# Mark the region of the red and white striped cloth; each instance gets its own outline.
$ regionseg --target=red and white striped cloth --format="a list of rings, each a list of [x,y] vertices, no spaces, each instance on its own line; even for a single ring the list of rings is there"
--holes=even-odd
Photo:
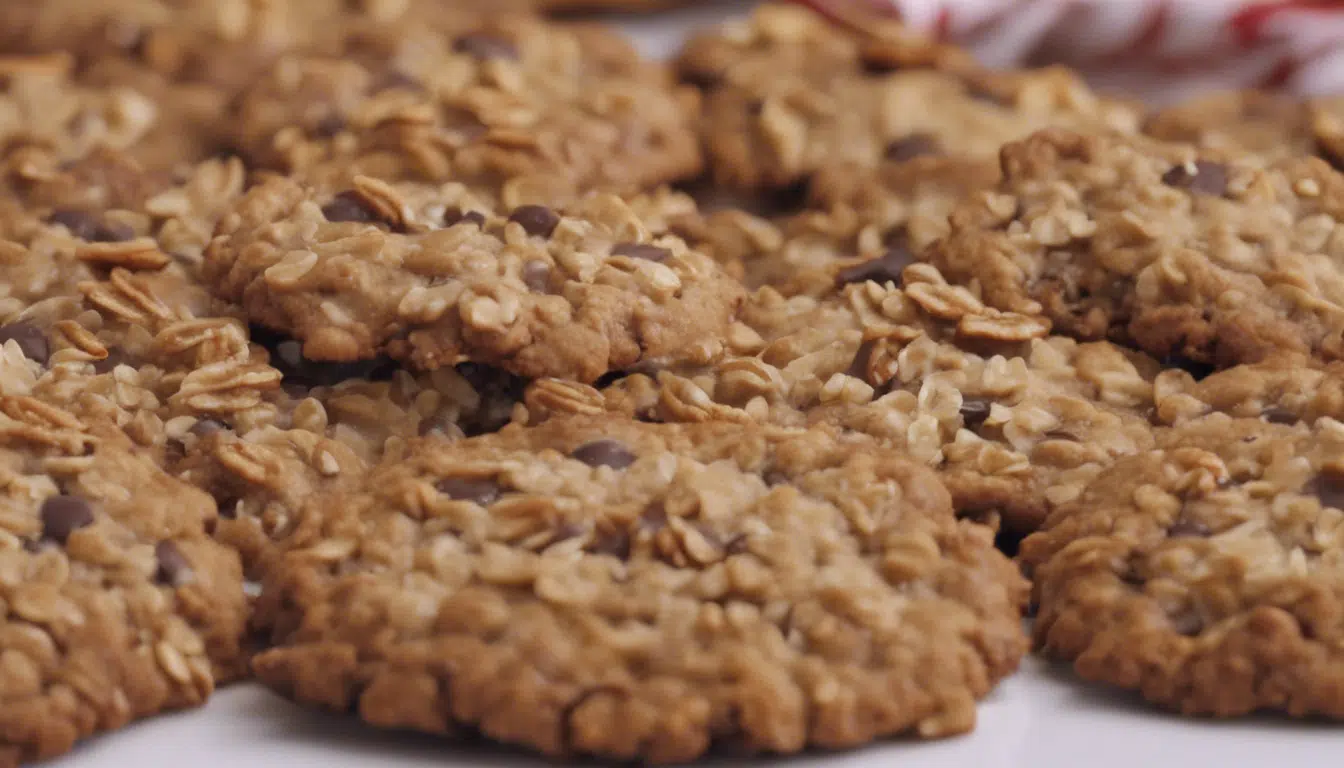
[[[965,46],[987,65],[998,67],[1060,63],[1079,69],[1099,87],[1122,90],[1156,103],[1170,102],[1218,88],[1251,87],[1276,89],[1304,95],[1344,94],[1344,0],[802,0],[825,13],[852,19],[861,11],[896,16],[915,30]]]

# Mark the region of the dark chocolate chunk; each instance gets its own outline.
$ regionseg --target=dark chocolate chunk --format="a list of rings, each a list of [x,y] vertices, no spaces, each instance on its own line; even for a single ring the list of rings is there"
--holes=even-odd
[[[29,321],[19,321],[0,326],[0,345],[13,339],[26,358],[43,365],[47,364],[50,354],[49,343],[45,333],[35,324]]]
[[[623,444],[618,441],[610,439],[601,439],[584,444],[576,449],[569,455],[591,467],[606,466],[618,470],[626,468],[635,462],[636,456]]]
[[[560,222],[560,216],[547,207],[538,205],[523,205],[513,210],[507,220],[520,224],[529,235],[545,238],[549,238]]]
[[[842,285],[872,281],[883,284],[890,282],[899,283],[902,271],[915,261],[910,251],[902,245],[893,245],[881,257],[845,268],[837,273],[837,284]]]
[[[439,481],[436,486],[439,491],[454,500],[470,501],[482,506],[489,506],[501,496],[501,489],[497,482],[488,478],[471,478],[449,477]]]
[[[74,531],[92,524],[94,520],[93,510],[90,504],[83,498],[71,495],[59,495],[50,497],[43,502],[40,511],[43,529],[42,537],[64,545]]]
[[[1228,168],[1223,164],[1206,161],[1196,161],[1192,170],[1184,164],[1175,166],[1162,176],[1162,182],[1169,186],[1185,189],[1193,193],[1221,196],[1226,193],[1228,180]]]

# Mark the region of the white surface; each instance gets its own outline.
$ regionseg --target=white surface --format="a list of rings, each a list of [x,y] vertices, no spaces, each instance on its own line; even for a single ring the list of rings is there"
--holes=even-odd
[[[1081,684],[1063,670],[1029,658],[1022,671],[999,687],[981,707],[978,728],[970,735],[934,743],[895,741],[848,753],[738,762],[711,761],[706,765],[785,765],[795,768],[962,768],[1190,768],[1273,765],[1311,768],[1344,762],[1344,726],[1267,717],[1226,722],[1182,720],[1156,711],[1129,696]],[[519,752],[485,745],[464,745],[425,736],[382,733],[363,726],[355,719],[304,712],[253,684],[231,687],[217,694],[203,710],[157,718],[87,742],[71,755],[50,764],[51,768],[400,768],[475,766],[538,767],[552,764]],[[683,29],[724,16],[735,3],[723,3],[623,24],[643,49],[656,56],[673,52]]]

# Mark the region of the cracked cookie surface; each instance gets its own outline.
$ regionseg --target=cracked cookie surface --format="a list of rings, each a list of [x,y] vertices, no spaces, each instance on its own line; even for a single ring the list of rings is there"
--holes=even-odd
[[[1216,156],[1191,147],[1119,136],[1049,130],[1004,148],[1005,178],[994,194],[980,196],[953,213],[951,234],[921,254],[952,282],[970,286],[992,307],[1048,317],[1057,332],[1083,339],[1109,339],[1136,346],[1161,359],[1203,371],[1292,354],[1332,360],[1344,353],[1344,274],[1339,267],[1342,243],[1337,221],[1344,212],[1344,179],[1318,158],[1298,157],[1270,163],[1240,155]]]
[[[741,302],[742,288],[710,259],[674,237],[654,238],[628,206],[611,195],[594,196],[563,212],[536,205],[521,206],[504,215],[463,202],[461,185],[449,185],[430,197],[436,203],[414,208],[397,188],[360,176],[353,189],[328,196],[287,180],[273,180],[254,188],[222,221],[206,258],[206,278],[222,297],[241,303],[251,320],[287,333],[303,342],[303,354],[313,360],[364,360],[385,352],[416,367],[430,369],[465,362],[485,363],[525,376],[552,375],[591,381],[608,371],[660,360],[711,359],[722,350],[724,336]]]
[[[868,273],[827,299],[773,297],[769,288],[757,292],[743,310],[744,331],[724,359],[708,366],[633,372],[602,389],[546,378],[531,384],[524,396],[528,420],[539,421],[555,414],[609,411],[648,421],[678,422],[725,421],[790,425],[824,424],[871,436],[937,470],[951,492],[958,512],[1020,532],[1034,530],[1053,505],[1072,499],[1091,477],[1117,457],[1152,447],[1152,429],[1147,418],[1157,362],[1105,342],[1083,343],[1048,334],[1041,318],[999,312],[983,305],[966,289],[948,284],[926,264],[906,268],[904,289]]]
[[[203,704],[217,682],[238,675],[245,606],[238,556],[215,543],[206,532],[217,512],[208,496],[170,477],[112,427],[91,428],[70,414],[29,397],[0,395],[0,471],[5,489],[0,501],[0,601],[6,606],[0,628],[0,765],[8,767],[66,752],[79,740],[164,711]]]
[[[1295,716],[1344,717],[1344,667],[1339,616],[1344,597],[1344,468],[1340,463],[1344,425],[1330,418],[1289,424],[1215,414],[1186,423],[1159,437],[1159,450],[1121,460],[1093,482],[1075,504],[1057,512],[1043,531],[1023,541],[1020,560],[1032,570],[1039,607],[1034,631],[1036,644],[1046,655],[1071,662],[1083,678],[1139,691],[1148,700],[1187,714],[1234,716],[1261,710],[1279,710]]]
[[[360,493],[309,506],[264,594],[278,646],[255,660],[259,679],[299,701],[343,711],[353,709],[375,726],[451,733],[463,726],[546,753],[669,762],[694,759],[715,743],[733,743],[752,751],[795,752],[808,746],[839,748],[902,732],[931,737],[964,731],[973,725],[974,702],[1017,665],[1023,646],[1017,610],[1024,586],[1011,563],[993,549],[986,528],[954,520],[946,492],[931,473],[898,456],[818,431],[769,429],[732,424],[648,425],[603,416],[565,420],[459,442],[426,441],[400,462],[377,469]]]

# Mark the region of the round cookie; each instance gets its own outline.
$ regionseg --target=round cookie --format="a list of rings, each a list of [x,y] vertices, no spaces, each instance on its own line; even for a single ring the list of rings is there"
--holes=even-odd
[[[706,90],[703,133],[713,174],[720,183],[747,189],[780,188],[807,182],[828,168],[835,168],[834,178],[820,187],[843,186],[843,177],[867,173],[923,155],[946,153],[991,161],[1002,144],[1049,125],[1135,130],[1139,118],[1129,105],[1107,101],[1092,94],[1076,75],[1060,69],[997,73],[979,69],[965,52],[922,39],[884,20],[861,32],[842,28],[799,4],[762,4],[746,21],[735,21],[692,38],[677,62],[684,78]]]
[[[506,214],[459,205],[463,192],[449,184],[434,204],[413,209],[400,189],[360,176],[352,189],[331,196],[283,179],[273,179],[251,190],[222,222],[207,254],[205,277],[220,296],[241,304],[252,321],[284,332],[303,342],[303,354],[313,360],[364,360],[385,352],[416,367],[431,369],[469,361],[497,366],[526,377],[549,375],[591,381],[610,370],[668,360],[708,360],[717,355],[742,298],[742,288],[707,258],[672,236],[654,239],[631,209],[614,196],[598,195],[562,212],[535,205],[521,206]]]
[[[1183,713],[1226,717],[1274,709],[1295,716],[1344,717],[1344,631],[1338,618],[1344,599],[1344,478],[1344,424],[1329,418],[1291,424],[1213,414],[1176,427],[1159,438],[1160,449],[1121,460],[1094,480],[1077,502],[1058,511],[1043,530],[1022,542],[1021,561],[1033,572],[1037,601],[1036,644],[1048,656],[1070,662],[1083,678],[1139,691],[1148,700]]]
[[[240,641],[246,617],[239,558],[206,535],[217,514],[210,497],[168,476],[111,427],[89,428],[71,414],[31,398],[0,394],[0,588],[0,732],[0,765],[11,766],[68,752],[76,741],[164,711],[203,704],[217,683],[240,674]]]
[[[818,431],[765,429],[732,424],[648,425],[603,416],[563,420],[460,442],[426,441],[401,461],[375,470],[359,493],[307,506],[280,566],[265,585],[260,613],[274,628],[276,647],[254,661],[259,679],[295,700],[338,711],[353,710],[372,725],[448,734],[465,727],[548,754],[666,762],[693,760],[715,744],[731,743],[751,751],[792,753],[807,747],[845,747],[904,732],[930,738],[965,731],[974,724],[974,702],[1017,665],[1023,648],[1018,612],[1023,583],[1012,564],[992,548],[986,529],[954,520],[946,493],[930,473],[900,457]]]
[[[240,95],[236,112],[237,146],[253,165],[336,187],[362,173],[390,181],[461,182],[511,208],[526,203],[560,204],[593,189],[623,192],[694,176],[700,169],[700,152],[693,125],[698,112],[696,93],[676,85],[665,66],[642,60],[624,38],[598,26],[552,24],[529,14],[436,13],[431,23],[411,27],[400,25],[352,32],[340,56],[295,56],[284,59]]]
[[[1049,317],[1056,332],[1087,340],[1107,339],[1133,345],[1171,364],[1202,372],[1290,353],[1332,360],[1344,353],[1344,273],[1339,269],[1337,218],[1344,215],[1344,178],[1317,158],[1297,157],[1270,163],[1249,155],[1216,156],[1192,147],[1118,135],[1082,134],[1053,128],[1003,148],[1005,178],[992,193],[971,198],[952,215],[952,232],[920,255],[953,282],[971,288],[991,307]]]

